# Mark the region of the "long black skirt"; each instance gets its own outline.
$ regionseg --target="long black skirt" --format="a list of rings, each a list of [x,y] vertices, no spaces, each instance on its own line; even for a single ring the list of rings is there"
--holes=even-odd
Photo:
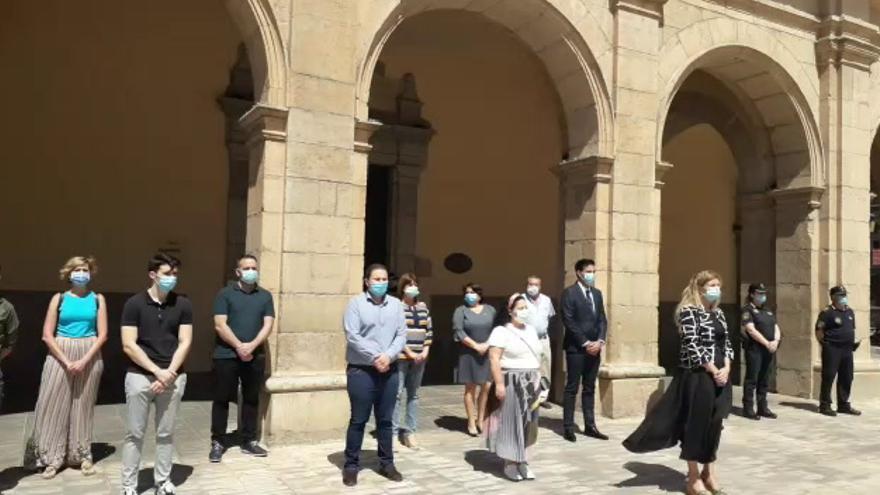
[[[635,453],[651,452],[676,446],[680,441],[682,449],[680,459],[702,463],[709,463],[715,461],[724,419],[728,416],[732,406],[732,393],[729,381],[724,387],[718,387],[709,373],[702,369],[689,370],[681,369],[675,376],[668,389],[658,403],[650,410],[641,424],[623,443],[624,447]]]

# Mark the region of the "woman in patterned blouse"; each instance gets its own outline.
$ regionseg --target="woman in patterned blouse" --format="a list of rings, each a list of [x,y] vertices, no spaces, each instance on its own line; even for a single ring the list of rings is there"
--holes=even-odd
[[[702,271],[693,276],[684,291],[675,313],[680,336],[680,369],[669,388],[659,402],[648,414],[637,430],[624,441],[624,447],[633,452],[651,452],[681,443],[681,459],[688,462],[687,494],[699,495],[724,495],[724,491],[720,489],[714,467],[722,429],[722,423],[731,410],[732,398],[729,377],[733,352],[729,339],[726,320],[720,307],[722,280],[716,272]]]

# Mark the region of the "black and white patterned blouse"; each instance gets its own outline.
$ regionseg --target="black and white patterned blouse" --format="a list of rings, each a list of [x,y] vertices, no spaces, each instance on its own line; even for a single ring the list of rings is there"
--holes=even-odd
[[[685,306],[679,313],[678,322],[681,334],[680,361],[680,366],[691,369],[699,367],[711,362],[716,364],[722,360],[716,360],[716,338],[722,338],[716,335],[716,330],[714,321],[715,317],[725,331],[724,342],[724,357],[734,360],[734,352],[727,333],[727,323],[723,312],[719,309],[708,311],[701,307]]]

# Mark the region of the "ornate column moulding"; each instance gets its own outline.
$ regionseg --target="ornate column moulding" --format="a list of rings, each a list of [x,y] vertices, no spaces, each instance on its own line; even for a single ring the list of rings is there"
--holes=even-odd
[[[551,171],[563,180],[577,182],[587,182],[610,183],[612,177],[611,172],[614,161],[614,158],[593,155],[588,157],[564,161],[557,165],[551,168]]]
[[[778,189],[770,192],[770,195],[778,206],[788,205],[793,206],[801,205],[806,206],[811,210],[815,210],[821,208],[821,200],[826,188],[815,186],[806,186],[802,187],[783,189]]]
[[[248,142],[249,144],[255,140],[266,141],[277,141],[282,142],[286,140],[287,132],[287,123],[288,111],[286,108],[276,107],[263,104],[256,104],[239,119],[240,126],[245,130],[248,135]]]
[[[875,26],[847,16],[834,15],[822,19],[817,33],[816,50],[817,61],[820,66],[829,64],[850,66],[862,70],[868,71],[873,63],[880,59],[880,30]]]
[[[662,21],[663,15],[663,8],[667,0],[612,0],[612,9],[615,13],[618,11],[625,11],[652,18]]]
[[[372,146],[370,143],[370,139],[375,131],[382,125],[380,122],[373,120],[357,120],[355,124],[354,137],[354,151],[362,153],[368,153],[372,150]]]
[[[658,161],[655,165],[655,188],[662,189],[665,184],[664,179],[667,173],[674,168],[673,164],[663,161]]]

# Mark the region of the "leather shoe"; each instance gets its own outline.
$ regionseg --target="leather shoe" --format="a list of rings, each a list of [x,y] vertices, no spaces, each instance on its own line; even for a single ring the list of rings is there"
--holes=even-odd
[[[571,442],[576,442],[577,440],[575,433],[571,430],[566,429],[563,433],[563,438],[568,441]]]
[[[833,417],[837,416],[837,412],[834,411],[831,407],[826,405],[822,405],[819,409],[820,414],[827,415],[825,416]]]
[[[760,415],[755,413],[755,411],[751,408],[744,407],[743,410],[743,417],[748,419],[755,420],[760,420]]]
[[[357,485],[358,481],[358,469],[343,469],[343,482],[345,486],[353,486]]]
[[[862,414],[860,410],[855,409],[850,406],[845,406],[843,407],[838,407],[837,412],[841,414],[846,414],[850,415],[859,416]]]
[[[762,417],[770,419],[777,419],[778,416],[774,413],[768,408],[763,408],[758,410],[757,415],[758,417]]]
[[[594,426],[588,426],[585,428],[584,435],[586,436],[602,440],[608,440],[609,438],[608,436],[602,433]]]
[[[540,407],[544,409],[552,409],[552,405],[549,402],[545,401],[540,404]]]
[[[380,468],[378,472],[380,475],[392,481],[399,482],[403,481],[403,475],[398,471],[394,465],[388,465]]]

